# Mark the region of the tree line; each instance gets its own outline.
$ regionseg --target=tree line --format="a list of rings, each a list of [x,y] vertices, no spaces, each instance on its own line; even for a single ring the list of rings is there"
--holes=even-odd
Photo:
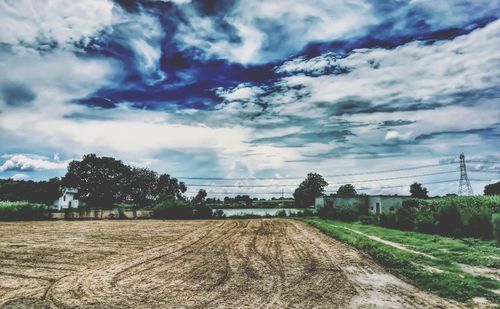
[[[94,154],[83,155],[82,160],[75,160],[70,163],[66,174],[62,179],[54,178],[44,181],[18,181],[10,179],[0,179],[0,201],[26,201],[50,205],[60,196],[62,187],[73,187],[79,189],[78,198],[89,207],[104,208],[111,208],[120,203],[132,204],[135,209],[149,207],[157,202],[172,198],[176,200],[186,201],[189,199],[185,195],[187,188],[185,183],[166,173],[160,174],[150,169],[142,167],[135,167],[125,164],[120,160],[110,157],[100,157]],[[313,205],[315,198],[324,194],[328,183],[320,174],[310,172],[294,191],[293,196],[296,207],[304,208]],[[225,197],[222,201],[226,204],[238,204],[251,205],[259,199],[246,195],[238,195],[234,197]],[[428,190],[419,183],[413,183],[410,187],[411,196],[417,198],[428,198]],[[334,196],[350,197],[358,195],[352,183],[340,186]],[[484,195],[500,195],[500,182],[485,186]],[[206,197],[206,191],[201,190],[197,193],[205,196],[202,203],[219,204],[222,200]]]
[[[299,207],[307,207],[314,204],[315,198],[324,195],[326,187],[328,186],[328,182],[319,174],[315,173],[309,173],[305,179],[299,185],[295,190],[293,194],[295,204]],[[429,198],[428,191],[421,183],[415,182],[409,186],[409,192],[411,197],[421,199],[425,199]],[[359,195],[352,184],[346,184],[339,187],[336,193],[332,194],[332,196],[347,197],[353,197]],[[484,195],[500,195],[500,182],[497,183],[486,185],[484,189]],[[448,194],[445,196],[453,196],[457,194]]]

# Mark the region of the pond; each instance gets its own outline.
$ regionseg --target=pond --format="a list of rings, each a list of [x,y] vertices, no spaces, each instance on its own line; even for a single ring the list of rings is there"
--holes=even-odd
[[[227,217],[247,215],[251,215],[264,216],[268,215],[271,216],[275,216],[279,211],[286,210],[287,215],[294,214],[304,211],[306,209],[290,208],[242,208],[238,209],[221,209]],[[310,209],[308,210],[314,211],[314,209]],[[214,208],[214,211],[219,210]]]

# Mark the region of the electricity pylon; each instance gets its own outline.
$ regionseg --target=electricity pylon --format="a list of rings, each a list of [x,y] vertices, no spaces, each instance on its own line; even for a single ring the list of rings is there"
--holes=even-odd
[[[473,195],[473,191],[469,180],[467,174],[465,159],[465,155],[462,152],[460,155],[460,178],[459,182],[458,195]]]

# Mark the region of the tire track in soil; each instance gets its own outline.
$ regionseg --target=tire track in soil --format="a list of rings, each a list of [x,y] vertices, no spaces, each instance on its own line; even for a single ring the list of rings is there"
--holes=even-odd
[[[134,233],[144,233],[143,238],[131,236],[126,238],[136,248],[149,233],[160,242],[149,241],[144,244],[145,251],[136,251],[105,257],[99,263],[93,261],[81,270],[59,277],[45,289],[43,285],[35,290],[16,293],[14,297],[26,296],[15,300],[12,304],[36,304],[40,306],[67,308],[83,307],[102,308],[180,308],[355,308],[359,307],[382,308],[390,307],[405,308],[438,307],[451,308],[457,305],[415,288],[394,277],[364,254],[349,246],[322,234],[317,230],[301,222],[281,219],[198,221],[180,221],[176,223],[138,222],[133,226]],[[119,233],[128,228],[110,229],[106,242],[113,239],[113,232]],[[169,241],[161,241],[164,233]],[[158,231],[151,230],[150,225],[156,226]],[[127,242],[121,237],[120,246]],[[99,249],[97,242],[95,250]]]
[[[79,297],[86,296],[90,296],[94,295],[94,299],[99,297],[106,298],[107,292],[101,293],[98,289],[103,290],[104,288],[100,283],[107,285],[106,291],[112,290],[109,286],[109,276],[105,276],[100,273],[109,274],[114,269],[118,269],[118,273],[124,269],[119,266],[131,269],[135,265],[144,264],[148,259],[149,254],[159,254],[163,256],[174,253],[185,247],[190,247],[193,243],[185,245],[173,252],[162,253],[169,250],[173,246],[182,242],[183,238],[188,237],[200,232],[200,230],[189,230],[188,232],[183,234],[169,242],[154,246],[145,251],[134,256],[129,256],[121,257],[117,260],[109,261],[103,265],[94,269],[90,269],[63,277],[52,283],[45,294],[45,298],[53,302],[58,307],[68,307],[60,300],[58,300],[51,294],[53,289],[59,284],[64,284],[64,281],[72,281],[74,284],[68,283],[69,287],[74,286],[78,292]],[[209,226],[215,225],[206,232],[202,229],[201,230],[206,233],[202,237],[206,236],[209,232],[216,229],[218,225],[224,225],[219,222],[216,224],[213,223]],[[136,258],[142,262],[129,262]],[[66,293],[61,293],[63,298],[67,297]],[[200,241],[199,236],[194,242]],[[98,279],[106,279],[101,282]],[[106,269],[111,266],[111,270]],[[150,259],[155,261],[156,258]]]
[[[219,220],[216,225],[205,231],[200,229],[179,239],[190,243],[170,251],[171,244],[167,247],[158,246],[161,254],[155,253],[151,259],[149,250],[143,253],[139,256],[140,262],[129,263],[130,257],[123,258],[121,261],[114,261],[111,271],[104,269],[109,266],[102,266],[91,271],[82,273],[82,276],[75,279],[75,275],[64,279],[67,281],[72,280],[77,280],[78,295],[84,296],[85,302],[99,299],[109,297],[115,302],[129,302],[135,299],[140,302],[145,296],[135,297],[122,289],[116,287],[118,277],[127,273],[134,272],[139,268],[147,265],[151,263],[163,264],[161,260],[168,256],[174,261],[190,253],[194,252],[201,246],[207,246],[223,237],[238,225],[234,222],[229,223],[223,220],[222,225]],[[220,230],[224,225],[231,225],[226,231]],[[187,241],[183,238],[193,238],[193,234],[195,234],[193,241]],[[145,277],[154,275],[154,273],[146,273]],[[155,267],[152,267],[156,273],[159,270]],[[103,271],[106,275],[100,275]],[[180,275],[186,276],[185,272]],[[137,280],[134,282],[138,283],[141,281]],[[142,288],[141,293],[145,293]],[[143,256],[148,257],[144,260]],[[166,264],[161,267],[169,266]],[[139,278],[141,278],[139,271]]]

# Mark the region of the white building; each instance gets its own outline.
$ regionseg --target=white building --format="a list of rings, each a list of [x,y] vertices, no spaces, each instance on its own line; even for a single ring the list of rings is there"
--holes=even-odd
[[[70,209],[68,208],[74,209],[79,207],[79,201],[75,198],[75,194],[77,194],[78,190],[74,188],[63,188],[62,196],[57,200],[54,202],[53,209],[60,210],[58,211],[65,209]]]
[[[398,208],[402,207],[404,200],[410,198],[409,196],[374,195],[358,195],[351,197],[327,196],[320,196],[315,199],[315,208],[318,210],[326,206],[333,207],[357,207],[361,213],[380,214],[385,214],[394,212]]]

